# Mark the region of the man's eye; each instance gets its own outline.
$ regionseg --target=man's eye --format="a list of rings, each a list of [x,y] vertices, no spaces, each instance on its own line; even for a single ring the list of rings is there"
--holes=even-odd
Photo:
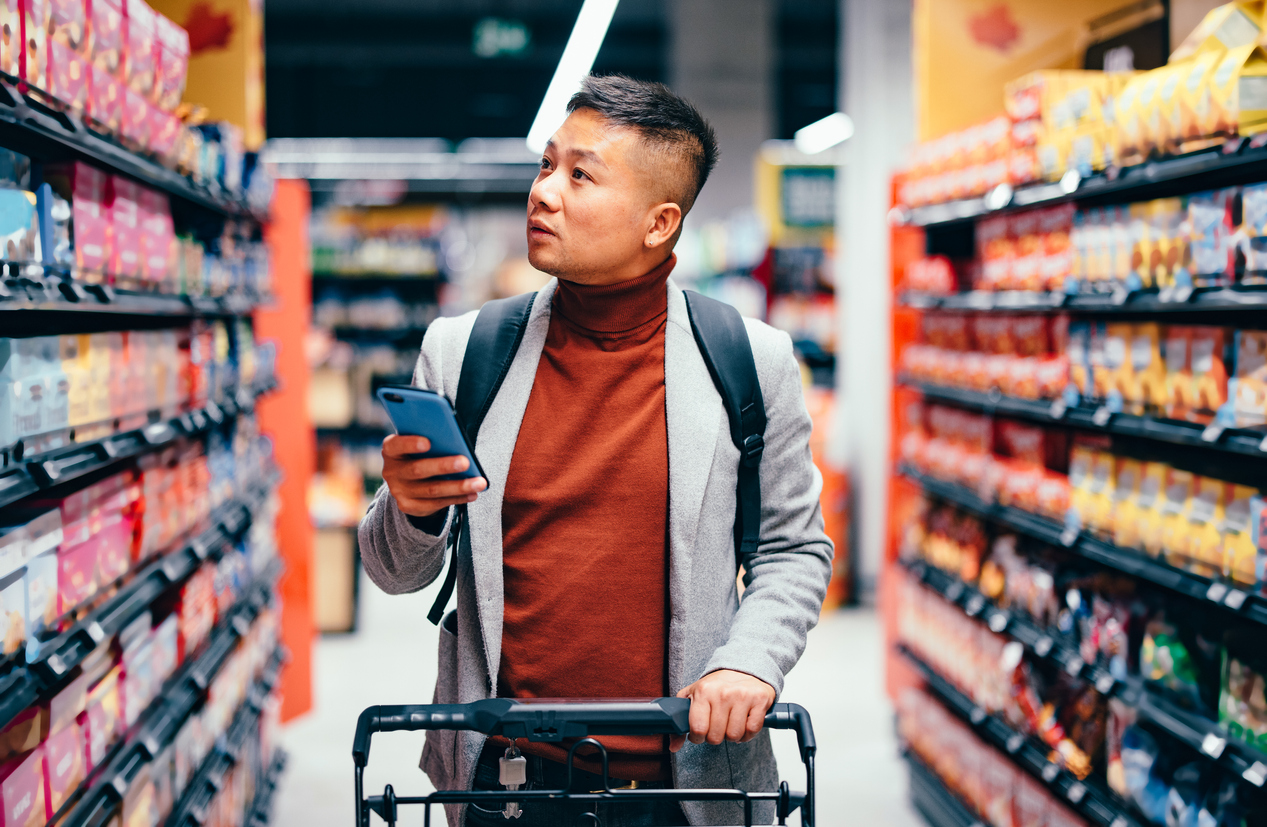
[[[583,171],[578,168],[573,170],[572,177],[579,180],[583,178],[587,177]]]
[[[542,158],[539,165],[541,169],[547,169],[549,166],[549,160],[545,158]]]

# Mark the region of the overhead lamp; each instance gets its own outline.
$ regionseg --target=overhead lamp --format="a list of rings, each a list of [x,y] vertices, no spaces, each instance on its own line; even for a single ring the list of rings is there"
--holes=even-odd
[[[837,112],[795,131],[794,142],[797,149],[808,155],[820,153],[847,140],[854,134],[854,124],[849,116],[841,112]]]
[[[550,138],[567,117],[566,103],[580,87],[584,79],[589,73],[604,39],[619,0],[585,0],[555,72],[527,137],[527,146],[534,153],[542,153]]]

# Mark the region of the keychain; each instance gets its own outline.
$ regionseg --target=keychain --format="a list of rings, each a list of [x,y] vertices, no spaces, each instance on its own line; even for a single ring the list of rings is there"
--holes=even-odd
[[[511,745],[506,751],[504,756],[499,759],[499,781],[508,791],[514,791],[526,784],[527,776],[527,761],[512,740]],[[523,814],[518,802],[506,802],[502,815],[507,819],[518,818]]]

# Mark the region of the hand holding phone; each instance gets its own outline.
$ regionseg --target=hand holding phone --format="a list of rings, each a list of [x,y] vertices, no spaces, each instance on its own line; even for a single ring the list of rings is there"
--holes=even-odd
[[[385,438],[382,449],[384,463],[383,478],[402,513],[417,517],[431,516],[451,506],[472,502],[488,486],[473,452],[467,444],[446,399],[423,389],[388,386],[379,389],[378,394],[399,433]]]

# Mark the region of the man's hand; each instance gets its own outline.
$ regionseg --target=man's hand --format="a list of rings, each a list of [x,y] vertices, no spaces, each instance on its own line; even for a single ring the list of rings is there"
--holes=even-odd
[[[469,466],[469,460],[464,456],[421,458],[416,456],[430,450],[430,442],[425,437],[390,435],[383,441],[382,452],[384,463],[383,478],[402,513],[416,517],[428,517],[450,506],[473,502],[478,493],[487,488],[487,482],[482,478],[455,480],[438,480],[433,478],[465,471]]]
[[[765,716],[776,698],[775,689],[763,681],[745,673],[731,670],[718,670],[707,675],[679,692],[678,697],[690,698],[692,702],[689,715],[690,741],[696,744],[706,742],[718,746],[725,740],[742,743],[751,740],[763,729]],[[687,736],[672,736],[670,750],[676,752],[683,746]]]

